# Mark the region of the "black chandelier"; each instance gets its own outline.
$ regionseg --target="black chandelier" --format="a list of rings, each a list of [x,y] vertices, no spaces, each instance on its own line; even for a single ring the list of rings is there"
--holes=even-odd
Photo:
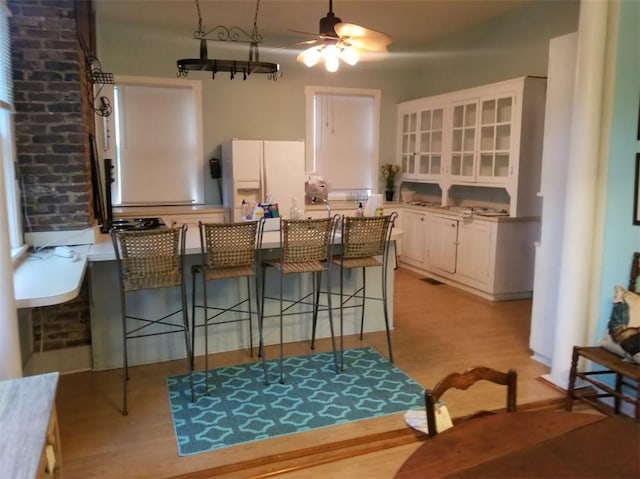
[[[199,1],[195,0],[198,16],[198,27],[192,38],[200,40],[200,58],[177,59],[177,76],[187,77],[189,71],[211,71],[213,80],[217,72],[230,72],[230,79],[234,79],[236,75],[242,75],[244,81],[250,75],[255,73],[266,74],[268,79],[275,81],[282,76],[278,64],[260,61],[258,45],[263,39],[258,32],[257,22],[260,0],[257,1],[252,32],[250,34],[241,28],[236,26],[229,28],[219,25],[206,32],[203,24]],[[249,56],[247,60],[208,59],[207,41],[227,41],[249,43]]]

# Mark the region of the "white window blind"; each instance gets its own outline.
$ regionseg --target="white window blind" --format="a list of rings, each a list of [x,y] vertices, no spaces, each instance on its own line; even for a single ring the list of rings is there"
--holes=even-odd
[[[201,95],[199,82],[184,80],[150,79],[146,80],[116,78],[115,97],[115,123],[116,133],[115,176],[116,180],[113,191],[113,203],[123,205],[170,204],[198,204],[204,202],[204,177],[202,135]]]
[[[21,247],[23,243],[22,226],[20,213],[19,190],[16,178],[15,167],[16,156],[13,121],[13,87],[11,69],[11,57],[8,18],[9,11],[5,0],[0,0],[0,157],[2,169],[2,201],[2,208],[6,208],[6,214],[10,246],[13,251]]]
[[[307,120],[308,170],[323,176],[329,183],[332,191],[341,190],[359,190],[366,189],[375,191],[378,156],[379,113],[380,97],[380,90],[346,89],[329,89],[321,87],[306,87]]]

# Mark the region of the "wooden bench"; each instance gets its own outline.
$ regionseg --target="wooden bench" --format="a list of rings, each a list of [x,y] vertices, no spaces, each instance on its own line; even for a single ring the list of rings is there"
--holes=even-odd
[[[571,411],[574,400],[580,400],[608,414],[610,410],[599,400],[603,398],[614,398],[614,412],[618,415],[623,401],[634,406],[636,421],[640,421],[640,364],[626,360],[600,346],[574,346],[565,406],[566,411]],[[633,256],[629,291],[637,292],[636,283],[640,267],[640,253],[636,252]],[[591,370],[579,371],[578,367],[581,357],[601,367]],[[576,382],[579,378],[595,387],[576,390]],[[614,376],[613,386],[603,380],[608,376]]]

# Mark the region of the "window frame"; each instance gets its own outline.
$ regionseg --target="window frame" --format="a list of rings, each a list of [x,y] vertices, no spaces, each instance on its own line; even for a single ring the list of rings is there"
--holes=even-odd
[[[0,158],[2,169],[0,176],[2,184],[0,188],[2,208],[2,213],[6,215],[6,223],[8,230],[8,236],[12,259],[15,263],[26,250],[22,228],[22,222],[20,200],[20,189],[16,173],[16,165],[17,155],[15,145],[15,131],[14,120],[15,110],[13,106],[13,88],[11,70],[11,56],[8,20],[10,13],[5,0],[0,0],[0,20],[3,34],[0,40]]]
[[[322,86],[305,86],[305,95],[306,135],[306,170],[312,174],[316,169],[317,156],[316,149],[316,123],[320,121],[314,108],[315,97],[319,95],[325,95],[332,98],[347,97],[365,97],[373,99],[373,114],[370,120],[370,128],[369,133],[372,137],[370,162],[362,171],[368,171],[361,185],[354,185],[354,188],[340,188],[329,191],[330,199],[344,199],[350,196],[354,191],[361,192],[366,191],[367,194],[376,193],[378,189],[379,142],[381,91],[377,89],[347,88],[341,88]],[[324,179],[331,183],[332,178],[328,177]]]

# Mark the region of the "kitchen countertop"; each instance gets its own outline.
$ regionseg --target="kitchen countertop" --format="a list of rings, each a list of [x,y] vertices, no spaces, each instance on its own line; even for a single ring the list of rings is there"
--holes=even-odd
[[[535,216],[523,217],[513,217],[506,215],[495,215],[492,213],[472,213],[466,214],[459,210],[446,207],[428,206],[416,205],[405,203],[400,205],[405,210],[435,213],[454,218],[472,218],[485,221],[494,222],[522,222],[539,221],[540,217]]]
[[[115,256],[111,237],[107,234],[101,234],[96,239],[96,243],[92,245],[86,257],[90,262],[97,261],[106,261],[115,260]],[[186,235],[185,250],[185,254],[201,254],[199,230],[195,229],[188,229]],[[263,237],[263,249],[280,248],[280,230],[273,231],[265,231]],[[395,240],[402,236],[403,230],[399,228],[393,228],[391,239]],[[341,241],[340,235],[336,234],[336,244]]]
[[[214,213],[218,212],[225,213],[228,209],[220,205],[211,205],[201,204],[199,205],[176,205],[132,206],[114,206],[112,210],[114,217],[143,217],[169,215],[200,212]]]
[[[74,253],[74,257],[63,257],[55,255],[53,248],[44,249],[37,253],[28,253],[14,270],[13,278],[16,307],[21,308],[30,308],[58,304],[68,301],[76,297],[79,293],[87,265],[87,256],[93,245],[79,245],[70,247]],[[55,281],[50,280],[55,277]]]

